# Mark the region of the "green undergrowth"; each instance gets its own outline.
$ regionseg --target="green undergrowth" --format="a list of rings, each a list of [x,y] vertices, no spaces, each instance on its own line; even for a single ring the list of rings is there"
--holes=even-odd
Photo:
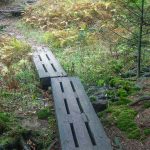
[[[135,110],[126,106],[121,105],[117,106],[115,105],[111,105],[108,109],[101,113],[99,113],[99,115],[104,122],[105,123],[110,125],[115,124],[121,131],[125,132],[128,138],[133,139],[140,139],[142,135],[141,136],[141,131],[140,129],[135,122],[134,119],[136,117],[137,113]],[[105,116],[106,114],[108,115],[106,120]]]
[[[129,100],[128,97],[129,96],[134,94],[139,90],[140,90],[139,88],[135,86],[135,82],[125,79],[123,79],[119,77],[111,77],[109,81],[106,81],[107,85],[108,85],[112,88],[111,89],[107,91],[107,92],[109,99],[117,104],[123,104],[125,105],[131,102],[130,98]]]
[[[12,113],[0,112],[0,136],[1,134],[0,139],[0,146],[4,147],[4,149],[6,145],[7,147],[7,145],[16,143],[20,137],[24,135],[27,131],[26,129],[22,128],[20,124],[18,119],[16,119],[16,116]]]
[[[132,68],[135,68],[135,51],[127,46],[121,43],[121,39],[117,36],[108,31],[115,29],[115,33],[122,35],[122,30],[125,37],[126,33],[113,20],[113,13],[111,4],[101,2],[90,4],[92,3],[86,3],[70,5],[68,9],[64,9],[67,5],[63,5],[56,4],[57,8],[57,14],[55,8],[51,6],[49,10],[46,9],[43,11],[48,1],[40,1],[38,4],[28,9],[30,11],[26,11],[25,15],[20,25],[21,29],[23,25],[23,31],[28,38],[33,37],[37,42],[41,43],[46,43],[50,48],[55,55],[59,60],[63,67],[69,75],[74,76],[79,76],[83,82],[87,85],[92,85],[100,87],[106,86],[110,89],[105,93],[108,97],[109,101],[108,108],[103,112],[99,114],[103,119],[103,121],[109,124],[114,124],[122,131],[126,134],[128,138],[133,139],[142,139],[144,135],[147,135],[149,131],[146,130],[144,134],[140,128],[139,128],[134,120],[137,114],[135,110],[129,107],[129,104],[133,101],[129,97],[137,92],[139,88],[135,86],[134,82],[128,79],[121,78],[122,75]],[[39,118],[47,118],[48,110],[42,110],[38,114]],[[92,102],[96,100],[96,97],[92,96]],[[148,109],[149,105],[145,103],[144,107]],[[53,6],[53,1],[48,4]]]
[[[49,45],[51,50],[56,56],[57,57],[64,68],[69,75],[76,75],[80,77],[83,81],[86,81],[86,83],[97,83],[98,80],[107,74],[107,76],[113,72],[110,72],[110,66],[111,68],[113,67],[108,65],[111,64],[111,61],[115,61],[111,59],[107,50],[104,50],[98,42],[96,43],[91,40],[85,42],[84,35],[84,34],[88,34],[87,33],[83,31],[78,35],[77,36],[77,41],[69,42],[73,39],[69,37],[67,39],[69,40],[68,45],[60,46],[56,46],[57,44],[59,45],[56,38],[52,35],[49,33],[45,32],[35,29],[29,25],[26,24],[22,22],[18,23],[18,28],[21,28],[21,31],[26,34],[24,35],[28,38],[32,38],[38,42],[39,43],[45,43]],[[76,31],[67,31],[69,32],[73,32],[70,34],[76,34]],[[63,37],[68,35],[63,35],[64,33],[63,32],[65,31],[60,31]],[[97,64],[101,64],[102,65],[97,65]],[[63,42],[63,40],[60,41]],[[91,41],[92,43],[89,42]],[[107,65],[107,70],[106,68]]]
[[[148,101],[144,102],[143,108],[144,106],[145,110],[146,108],[150,108],[150,102]]]
[[[37,115],[40,120],[41,119],[48,119],[48,116],[49,118],[52,114],[52,113],[49,108],[44,108],[40,110],[37,112]]]
[[[40,30],[41,29],[34,28],[30,25],[27,24],[21,21],[20,21],[18,22],[17,22],[16,26],[22,33],[26,38],[34,40],[38,43],[40,43],[40,44],[45,42],[45,38],[44,37],[45,33]]]
[[[22,120],[20,117],[26,120],[26,116],[28,118],[35,116],[36,117],[40,116],[39,119],[46,119],[53,123],[53,127],[50,125],[47,127],[45,127],[40,130],[35,128],[35,129],[31,131],[33,137],[38,141],[37,145],[39,149],[43,149],[47,148],[55,137],[54,131],[56,131],[54,127],[55,127],[54,123],[55,119],[53,113],[50,113],[52,108],[48,111],[43,111],[44,104],[42,100],[43,100],[43,95],[39,85],[39,80],[31,59],[31,47],[25,42],[6,36],[0,39],[0,53],[3,55],[0,55],[0,63],[2,63],[2,67],[0,69],[0,127],[0,145],[5,149],[10,149],[9,146],[12,145],[16,146],[18,142],[25,133],[29,131],[28,127],[22,127]],[[40,112],[44,112],[40,114],[40,115],[36,113],[40,110]],[[46,118],[45,116],[46,113]]]
[[[146,129],[139,128],[135,121],[135,118],[137,115],[139,113],[128,105],[133,102],[131,98],[130,100],[128,97],[135,94],[139,91],[139,88],[134,85],[136,84],[132,81],[119,78],[115,77],[114,77],[107,81],[106,81],[110,88],[107,92],[108,97],[109,101],[108,108],[104,111],[99,113],[99,116],[106,126],[111,126],[116,125],[121,131],[125,133],[126,136],[130,139],[141,139],[145,138],[149,135],[149,131],[150,130]],[[145,102],[144,106],[142,107],[147,108],[149,107],[149,103]]]

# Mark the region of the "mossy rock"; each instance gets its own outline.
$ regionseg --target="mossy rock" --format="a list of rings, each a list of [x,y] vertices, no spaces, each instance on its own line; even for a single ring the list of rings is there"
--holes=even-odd
[[[90,101],[92,102],[96,102],[97,99],[96,96],[90,96]]]

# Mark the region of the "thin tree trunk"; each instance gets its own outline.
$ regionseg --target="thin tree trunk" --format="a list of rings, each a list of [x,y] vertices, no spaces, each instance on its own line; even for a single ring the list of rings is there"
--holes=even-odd
[[[142,3],[141,16],[140,29],[139,36],[138,51],[138,56],[137,71],[137,77],[140,77],[141,73],[141,57],[142,43],[142,35],[143,31],[144,17],[144,4],[145,0],[142,0]]]

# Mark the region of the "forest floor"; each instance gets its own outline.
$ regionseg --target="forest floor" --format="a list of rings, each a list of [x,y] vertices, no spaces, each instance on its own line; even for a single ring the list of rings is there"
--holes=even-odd
[[[53,103],[51,93],[47,91],[43,91],[40,87],[39,81],[33,65],[31,56],[33,51],[31,51],[22,59],[23,65],[18,59],[18,62],[11,62],[11,66],[8,67],[8,76],[5,75],[5,79],[1,79],[0,84],[1,86],[0,91],[0,119],[2,119],[1,117],[6,117],[7,114],[9,119],[12,123],[8,130],[10,132],[5,131],[0,125],[0,134],[4,133],[0,137],[0,149],[12,149],[16,148],[19,149],[23,149],[27,146],[27,148],[32,149],[59,149],[58,147],[57,132],[56,128],[57,128],[54,115]],[[0,35],[0,37],[12,39],[16,39],[25,43],[27,43],[33,48],[40,46],[42,45],[31,39],[26,38],[17,27],[17,24],[21,17],[15,17],[9,14],[2,14],[0,17],[0,25],[2,28]],[[26,0],[21,0],[23,1],[18,1],[10,5],[4,5],[0,7],[1,10],[8,8],[11,8],[15,6],[25,5]],[[11,69],[12,65],[17,65],[17,69],[21,74],[22,78],[20,81],[13,79],[17,75]],[[1,74],[3,69],[7,66],[5,63],[0,62],[0,68]],[[23,139],[28,145],[24,143],[18,139],[18,134],[21,134],[19,138],[23,137]],[[25,86],[20,85],[25,81],[22,80],[27,80]],[[17,131],[20,126],[22,129],[21,131]],[[12,135],[13,132],[16,132],[16,135]],[[16,124],[14,123],[17,122],[17,127],[15,128]],[[25,129],[25,134],[23,133]]]
[[[27,137],[28,138],[24,137],[24,139],[32,149],[47,149],[51,147],[51,150],[59,150],[59,144],[58,139],[55,119],[54,114],[53,102],[52,97],[50,92],[41,90],[37,76],[33,66],[31,60],[32,51],[31,51],[25,55],[27,55],[24,60],[28,61],[27,65],[28,65],[27,73],[31,72],[29,79],[26,80],[29,82],[25,88],[24,85],[24,81],[27,77],[24,71],[20,76],[24,75],[24,78],[22,77],[17,86],[11,81],[8,86],[7,84],[0,80],[1,89],[0,102],[0,108],[1,112],[5,112],[10,114],[13,114],[14,118],[17,118],[17,121],[21,127],[29,132],[31,132],[31,136]],[[2,31],[0,32],[0,36],[4,37],[15,38],[19,40],[29,44],[31,48],[35,48],[42,45],[46,45],[39,39],[35,39],[38,38],[38,35],[34,34],[34,30],[32,36],[28,36],[24,33],[29,31],[24,31],[20,25],[20,18],[7,15],[0,15],[0,26],[3,27]],[[104,118],[104,127],[108,136],[111,140],[113,146],[115,150],[150,150],[149,146],[150,144],[150,136],[143,138],[139,140],[135,139],[129,139],[123,132],[118,129],[115,124],[107,124]],[[136,116],[135,120],[138,126],[142,128],[150,128],[150,110],[149,106],[142,107],[146,105],[145,101],[141,101],[130,107],[138,112]],[[150,78],[142,78],[137,81],[138,85],[142,86],[141,90],[129,97],[134,100],[132,101],[137,101],[141,97],[149,95],[150,91]],[[6,81],[9,77],[9,75],[13,77],[16,75],[13,71],[5,77]],[[4,63],[0,62],[0,70],[4,70],[2,69],[6,67]],[[43,118],[42,119],[41,115],[43,112],[49,115]],[[17,68],[23,71],[25,66],[23,65],[21,69]],[[21,5],[27,1],[23,0]],[[3,5],[0,9],[6,8]],[[7,140],[2,141],[6,144]],[[14,5],[20,5],[18,2]],[[26,88],[30,88],[29,92]],[[89,89],[93,86],[89,86],[88,89]],[[11,65],[13,67],[13,61]],[[35,85],[32,87],[33,83]],[[8,134],[8,132],[4,137]],[[0,140],[2,140],[1,136]],[[36,147],[38,144],[38,148]]]

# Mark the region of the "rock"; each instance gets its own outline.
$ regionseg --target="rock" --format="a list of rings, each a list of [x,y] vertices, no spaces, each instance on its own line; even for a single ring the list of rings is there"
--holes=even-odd
[[[96,101],[92,102],[94,108],[96,112],[99,112],[105,110],[107,107],[108,101],[106,100],[98,100],[100,101]]]
[[[141,97],[140,96],[139,101],[150,100],[150,95],[145,95]]]
[[[108,107],[107,106],[108,100],[107,102],[108,96],[107,97],[106,92],[108,88],[108,87],[105,86],[101,87],[96,86],[92,86],[88,88],[87,92],[89,96],[94,108],[96,112],[99,112],[104,110]]]
[[[3,148],[0,144],[0,150],[3,150]]]
[[[105,100],[108,98],[106,94],[101,94],[97,96],[98,100],[102,100],[100,99]]]
[[[36,2],[36,0],[27,0],[26,3],[31,4]]]
[[[150,73],[144,73],[143,77],[150,77]]]

